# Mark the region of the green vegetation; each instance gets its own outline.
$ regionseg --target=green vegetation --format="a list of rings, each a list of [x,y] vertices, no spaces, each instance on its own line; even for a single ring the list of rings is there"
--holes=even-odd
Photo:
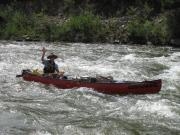
[[[167,27],[166,18],[162,18],[162,20],[160,21],[155,22],[153,21],[137,19],[129,23],[128,24],[128,33],[130,34],[129,36],[129,40],[134,42],[136,43],[140,43],[144,44],[148,41],[150,41],[154,44],[164,44],[170,41]]]
[[[146,43],[149,41],[153,43],[154,44],[164,44],[169,42],[171,34],[170,36],[168,25],[168,20],[167,15],[163,14],[160,14],[152,18],[151,14],[152,14],[153,9],[147,5],[147,2],[141,10],[141,13],[139,14],[140,9],[135,9],[133,8],[129,9],[128,13],[132,15],[134,17],[128,22],[127,26],[127,30],[129,35],[129,40],[134,42],[137,43],[145,44]]]
[[[0,39],[13,40],[21,40],[56,41],[79,42],[114,42],[115,40],[121,42],[131,42],[141,44],[145,44],[150,41],[153,44],[166,44],[170,43],[171,39],[175,39],[179,38],[180,32],[180,19],[179,21],[180,9],[178,0],[137,0],[133,1],[125,0],[115,0],[111,1],[107,0],[92,1],[86,0],[82,1],[78,0],[56,0],[48,1],[50,0],[38,1],[32,0],[26,1],[16,0],[8,1],[4,1],[0,2]]]
[[[99,17],[94,15],[90,13],[86,13],[75,16],[70,17],[69,19],[62,23],[50,21],[47,15],[41,14],[43,13],[35,14],[35,13],[30,16],[27,15],[22,12],[18,11],[12,12],[10,9],[7,13],[3,13],[2,17],[6,20],[7,20],[5,27],[1,27],[0,37],[1,39],[22,40],[39,40],[52,41],[56,41],[85,42],[91,42],[104,41],[105,36],[102,34],[106,32],[103,26]]]
[[[59,32],[59,38],[60,40],[76,42],[78,41],[83,42],[92,42],[103,41],[104,39],[103,34],[105,30],[104,30],[103,26],[99,17],[94,15],[90,13],[84,13],[86,14],[81,14],[77,16],[70,17],[70,19],[60,27]]]

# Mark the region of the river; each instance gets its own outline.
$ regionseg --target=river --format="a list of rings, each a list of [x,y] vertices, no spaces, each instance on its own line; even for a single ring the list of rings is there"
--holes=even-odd
[[[34,42],[24,42],[0,41],[0,135],[176,135],[180,134],[180,49],[171,47],[138,46],[134,45],[91,44],[75,43],[56,43]],[[62,90],[55,87],[33,82],[28,82],[14,76],[21,73],[21,69],[42,69],[41,59],[42,47],[46,47],[47,51],[46,56],[52,52],[56,54],[60,57],[56,61],[61,70],[65,70],[67,75],[78,76],[112,75],[117,80],[124,80],[137,81],[158,79],[162,79],[162,88],[159,94],[135,95],[108,95],[92,91],[91,89],[83,88]]]

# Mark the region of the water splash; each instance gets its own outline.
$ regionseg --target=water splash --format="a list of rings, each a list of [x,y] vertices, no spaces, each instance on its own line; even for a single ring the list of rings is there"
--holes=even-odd
[[[0,134],[24,134],[37,135],[45,134],[49,135],[58,134],[119,134],[119,133],[131,135],[136,134],[174,134],[180,130],[180,118],[179,107],[180,87],[179,82],[180,75],[179,71],[180,65],[180,50],[174,48],[168,47],[138,46],[118,45],[105,44],[59,43],[54,44],[34,42],[0,42],[0,107],[1,111],[0,124]],[[43,66],[40,61],[41,57],[41,49],[44,45],[47,48],[48,52],[52,52],[64,58],[55,60],[64,71],[68,74],[74,76],[83,76],[85,75],[94,76],[98,74],[103,75],[111,75],[117,80],[134,80],[138,81],[156,79],[162,78],[163,82],[163,88],[159,94],[151,95],[132,95],[122,96],[116,95],[114,96],[98,93],[86,88],[63,90],[33,82],[26,82],[21,79],[15,78],[16,74],[20,73],[22,69],[30,68],[31,69],[41,69],[42,71]]]

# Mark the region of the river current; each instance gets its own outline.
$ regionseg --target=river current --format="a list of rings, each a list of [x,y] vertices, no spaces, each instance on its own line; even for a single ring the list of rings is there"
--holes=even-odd
[[[180,133],[180,49],[171,47],[138,46],[134,45],[91,44],[73,43],[55,43],[33,42],[24,42],[0,41],[0,135],[179,135]],[[47,51],[46,56],[52,52],[60,57],[55,61],[59,66],[60,70],[64,70],[67,74],[75,77],[84,76],[92,76],[101,75],[105,76],[112,75],[115,80],[126,81],[138,81],[158,79],[162,79],[162,89],[158,94],[136,95],[110,95],[99,93],[87,88],[69,89],[64,90],[38,83],[25,81],[21,78],[16,78],[16,75],[21,73],[22,69],[42,69],[43,65],[41,63],[42,47],[46,47]]]

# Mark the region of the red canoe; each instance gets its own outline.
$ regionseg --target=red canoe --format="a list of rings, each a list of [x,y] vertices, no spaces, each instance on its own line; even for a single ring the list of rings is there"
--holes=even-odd
[[[88,82],[77,80],[70,79],[72,80],[64,79],[59,79],[47,77],[40,76],[34,75],[30,73],[26,73],[22,75],[22,76],[24,80],[29,81],[39,82],[45,84],[51,84],[59,88],[63,89],[67,89],[84,87],[91,88],[96,91],[103,93],[110,94],[150,94],[157,93],[159,92],[161,88],[162,82],[159,78],[159,80],[148,81],[138,82],[114,82],[116,81],[110,82]]]

